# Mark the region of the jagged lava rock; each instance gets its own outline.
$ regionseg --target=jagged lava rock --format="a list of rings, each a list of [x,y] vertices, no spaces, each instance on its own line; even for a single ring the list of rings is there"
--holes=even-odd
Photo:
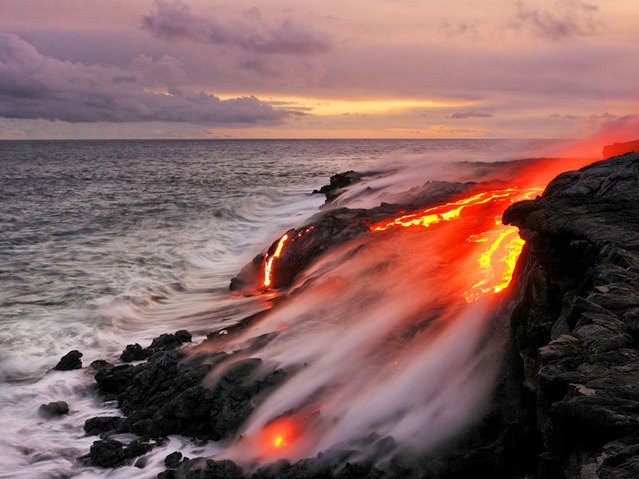
[[[173,349],[182,345],[183,343],[192,341],[191,334],[185,330],[180,330],[173,334],[165,333],[154,339],[148,348],[144,348],[138,343],[127,345],[125,349],[120,356],[120,360],[124,362],[128,362],[144,360],[148,358],[154,353],[160,351]]]
[[[56,370],[63,371],[77,369],[82,369],[82,363],[80,359],[83,355],[82,353],[77,350],[72,350],[62,357],[58,363],[53,369]]]
[[[314,190],[312,194],[324,194],[326,197],[326,204],[330,203],[338,197],[345,187],[360,182],[364,175],[349,169],[348,172],[338,173],[330,177],[329,184],[323,186],[318,190]]]
[[[520,413],[525,429],[538,431],[539,438],[531,453],[536,470],[530,472],[539,478],[572,478],[595,477],[604,478],[639,477],[639,316],[639,154],[631,154],[595,163],[578,171],[564,173],[551,182],[541,198],[512,205],[503,215],[504,222],[518,226],[528,241],[521,255],[515,280],[520,291],[520,301],[512,316],[513,345],[522,387]]]

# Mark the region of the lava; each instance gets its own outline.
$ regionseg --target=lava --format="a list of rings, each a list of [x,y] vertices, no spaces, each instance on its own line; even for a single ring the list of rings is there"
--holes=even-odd
[[[428,208],[419,212],[400,216],[396,218],[382,221],[370,226],[372,232],[381,232],[396,227],[410,228],[415,227],[427,228],[438,223],[468,219],[468,215],[476,215],[474,219],[467,221],[467,243],[488,243],[488,247],[476,253],[476,264],[479,276],[463,294],[465,301],[470,303],[488,292],[498,293],[508,286],[524,242],[519,236],[517,227],[503,225],[500,216],[507,206],[515,202],[527,199],[541,192],[544,188],[536,187],[522,189],[514,187],[479,192],[457,200]],[[496,215],[493,224],[484,231],[476,232],[475,228],[483,223],[482,218],[490,218],[492,214]],[[469,277],[474,277],[476,272],[469,272]]]
[[[495,308],[502,303],[498,294],[508,287],[524,243],[517,228],[503,224],[500,217],[511,204],[538,196],[550,179],[567,165],[546,161],[468,187],[466,193],[417,211],[408,210],[368,225],[369,232],[325,251],[310,265],[297,271],[297,289],[286,300],[228,341],[226,348],[232,351],[257,343],[251,354],[261,358],[265,367],[276,367],[287,372],[287,379],[259,403],[241,430],[241,437],[226,454],[249,465],[282,457],[291,461],[310,457],[336,447],[361,449],[363,457],[378,458],[381,442],[390,437],[400,450],[429,451],[456,436],[486,411],[499,374],[508,338],[508,316]],[[269,288],[286,282],[277,276],[278,270],[288,273],[290,259],[307,250],[315,236],[304,236],[311,228],[289,231],[270,246],[264,261],[264,288]],[[321,414],[304,415],[304,411],[315,410],[322,403]]]
[[[265,290],[270,290],[273,286],[273,266],[276,260],[280,258],[283,252],[285,245],[290,246],[290,244],[300,239],[307,233],[313,230],[315,226],[311,225],[298,231],[290,230],[279,239],[274,253],[270,256],[267,250],[265,255],[264,268],[264,279],[262,285]],[[270,251],[273,246],[271,246]]]
[[[279,239],[276,250],[273,255],[269,257],[267,255],[264,272],[264,279],[263,284],[265,288],[269,288],[272,283],[272,278],[271,278],[273,262],[280,257],[285,243],[289,238],[289,234],[285,234]]]
[[[261,441],[263,449],[265,449],[267,453],[272,453],[285,450],[290,447],[299,435],[299,428],[293,419],[285,417],[282,417],[274,420],[264,427],[262,434]]]

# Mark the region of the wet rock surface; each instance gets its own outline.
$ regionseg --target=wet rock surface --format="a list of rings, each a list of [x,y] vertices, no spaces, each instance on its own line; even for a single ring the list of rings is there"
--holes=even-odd
[[[84,355],[77,350],[72,350],[62,357],[55,367],[52,369],[60,371],[65,371],[77,369],[82,369],[82,363],[80,358]]]
[[[173,334],[165,333],[154,339],[149,347],[144,348],[137,343],[127,345],[125,349],[120,356],[120,360],[124,362],[130,362],[144,360],[150,357],[156,352],[166,350],[173,349],[185,343],[192,341],[191,334],[185,330],[180,330]]]
[[[150,451],[156,444],[152,442],[141,440],[134,440],[127,445],[115,439],[96,440],[92,445],[89,453],[79,458],[80,462],[90,466],[95,466],[104,468],[121,466],[130,463],[135,458],[143,455]]]
[[[286,378],[285,371],[277,369],[260,374],[261,359],[247,357],[242,351],[232,354],[220,353],[201,353],[189,356],[183,351],[154,351],[147,361],[137,365],[123,364],[99,371],[95,376],[98,389],[105,399],[116,400],[124,414],[125,418],[103,417],[89,419],[85,424],[85,431],[90,434],[109,432],[132,432],[142,437],[161,438],[173,433],[204,439],[219,440],[232,435],[255,407],[258,397]],[[149,349],[154,349],[157,338]],[[223,367],[218,367],[224,361]]]
[[[252,412],[263,395],[286,378],[286,372],[280,369],[261,369],[261,359],[250,357],[250,348],[229,354],[221,352],[188,354],[175,348],[192,338],[187,331],[179,331],[174,334],[164,334],[155,339],[148,348],[134,348],[141,353],[134,357],[123,354],[130,350],[129,345],[122,355],[137,361],[141,355],[149,359],[136,365],[100,362],[95,377],[97,388],[103,399],[116,401],[125,416],[108,416],[89,418],[83,427],[88,435],[99,435],[102,439],[95,442],[88,454],[79,459],[84,463],[100,467],[114,467],[128,463],[133,458],[144,454],[171,433],[206,440],[220,440],[230,437]],[[126,444],[109,437],[121,433],[133,433],[140,439]]]
[[[44,418],[52,418],[57,416],[61,416],[65,415],[69,413],[69,405],[64,401],[56,401],[45,404],[43,404],[39,407],[38,412],[39,415]]]
[[[338,197],[345,187],[352,185],[361,181],[364,175],[358,172],[357,172],[351,170],[346,172],[336,174],[330,177],[328,185],[324,185],[318,190],[313,191],[314,194],[324,194],[326,197],[326,204],[330,203]]]

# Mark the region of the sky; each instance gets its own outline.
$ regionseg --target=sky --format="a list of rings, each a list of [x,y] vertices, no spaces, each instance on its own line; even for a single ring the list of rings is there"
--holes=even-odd
[[[616,133],[620,140],[639,138],[639,1],[631,0],[271,0],[0,0],[0,139],[75,138],[581,138],[607,131]]]

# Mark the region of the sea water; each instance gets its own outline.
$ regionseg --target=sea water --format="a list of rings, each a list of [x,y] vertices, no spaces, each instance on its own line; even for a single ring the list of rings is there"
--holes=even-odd
[[[263,298],[232,295],[228,289],[230,277],[288,228],[302,225],[324,203],[324,197],[310,192],[328,182],[330,175],[345,170],[369,171],[437,161],[513,159],[547,147],[547,142],[484,140],[251,140],[197,141],[112,141],[0,141],[0,432],[0,477],[34,478],[75,477],[156,477],[164,456],[177,448],[192,456],[205,454],[216,445],[192,444],[178,436],[151,455],[143,469],[130,466],[114,470],[83,467],[76,462],[96,438],[84,436],[83,422],[93,416],[118,414],[116,405],[102,402],[93,391],[91,372],[86,369],[67,372],[51,371],[61,356],[72,349],[81,350],[85,367],[97,358],[114,362],[127,344],[140,343],[144,348],[159,334],[187,328],[198,342],[210,332],[267,306]],[[69,402],[70,414],[49,420],[38,416],[39,405],[60,399]],[[415,178],[415,184],[437,178]]]

